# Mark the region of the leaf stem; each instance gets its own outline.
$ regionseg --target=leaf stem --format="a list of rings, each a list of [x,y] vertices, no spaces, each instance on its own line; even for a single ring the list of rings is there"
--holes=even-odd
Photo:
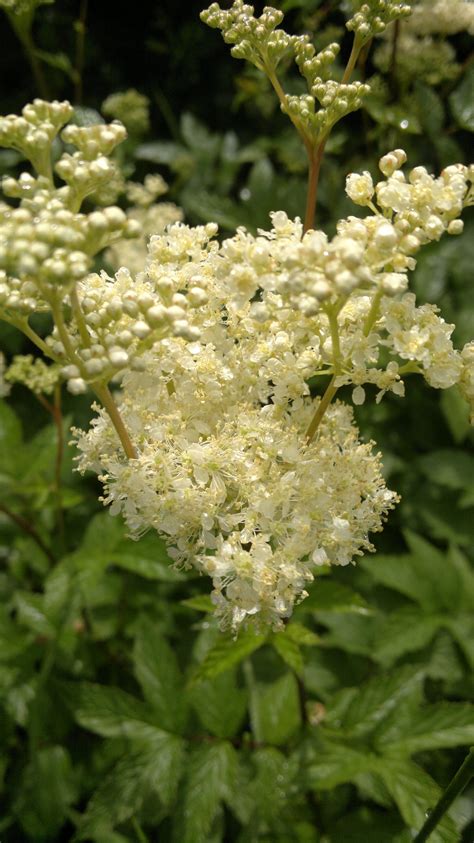
[[[423,826],[414,839],[413,843],[425,843],[444,815],[454,801],[466,787],[474,775],[474,745],[470,750],[464,761],[441,796],[438,802],[429,815]]]

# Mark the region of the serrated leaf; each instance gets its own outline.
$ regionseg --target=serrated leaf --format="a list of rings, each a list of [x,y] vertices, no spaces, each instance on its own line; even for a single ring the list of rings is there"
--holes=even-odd
[[[236,665],[264,644],[267,640],[268,636],[264,634],[257,635],[251,631],[241,633],[237,639],[222,634],[214,645],[208,652],[203,661],[197,668],[192,678],[192,683],[214,677]]]
[[[194,684],[189,692],[190,701],[204,728],[212,734],[223,739],[233,737],[238,731],[245,716],[247,705],[247,694],[245,689],[239,688],[237,684],[235,670],[230,670],[216,677]]]
[[[183,788],[179,802],[180,809],[175,818],[173,840],[177,843],[208,843],[212,826],[218,812],[220,804],[233,791],[237,766],[237,754],[228,742],[193,748],[189,758]]]
[[[29,839],[37,841],[49,841],[55,838],[65,819],[69,807],[76,797],[76,787],[69,753],[62,746],[53,746],[38,750],[24,772],[19,786],[14,810],[21,825]]]
[[[364,773],[377,771],[378,757],[370,753],[357,751],[346,746],[331,745],[326,751],[319,754],[316,761],[309,766],[307,774],[308,785],[317,790],[331,790],[341,784],[348,782],[352,783],[357,776]]]
[[[407,666],[389,674],[379,674],[367,682],[360,689],[352,698],[342,718],[342,727],[345,733],[353,738],[360,738],[366,736],[375,730],[391,713],[398,706],[403,699],[413,694],[419,686],[423,677],[423,672],[418,668]]]
[[[474,86],[474,70],[471,66],[466,72],[461,82],[451,94],[449,97],[449,103],[454,117],[460,127],[469,131],[474,131],[474,101],[472,93]]]
[[[326,647],[337,647],[348,653],[367,656],[372,656],[373,650],[373,639],[377,629],[378,621],[373,615],[365,616],[358,613],[318,611],[317,620],[327,626],[330,632],[321,639],[321,644]]]
[[[452,570],[446,560],[446,556],[433,546],[413,533],[406,531],[406,537],[412,553],[396,555],[378,555],[374,558],[365,557],[358,563],[368,571],[376,582],[400,592],[418,603],[425,609],[434,610],[447,607],[447,592],[450,586],[455,589],[459,587],[459,582],[456,572]]]
[[[271,637],[270,642],[282,659],[296,674],[301,675],[304,667],[303,657],[299,646],[285,631],[275,634]]]
[[[440,790],[438,786],[433,780],[422,768],[410,761],[384,758],[380,762],[379,773],[408,827],[414,832],[420,830],[424,823],[428,813],[435,806],[440,794]],[[430,843],[459,843],[459,835],[453,822],[446,814],[430,836]]]
[[[166,807],[174,800],[183,765],[183,741],[178,736],[160,733],[157,729],[155,734],[151,734],[144,740],[132,741],[128,752],[121,757],[96,790],[89,802],[79,830],[79,839],[88,840],[95,829],[103,827],[104,823],[118,825],[130,818],[138,811],[147,795],[157,793]]]
[[[254,683],[250,693],[250,712],[252,729],[256,739],[265,743],[276,745],[284,744],[301,726],[301,716],[298,686],[294,675],[288,672],[272,683]]]
[[[164,729],[180,733],[184,727],[187,715],[184,691],[184,683],[175,654],[166,640],[156,626],[145,618],[140,621],[135,642],[133,658],[135,674],[142,688],[146,699],[153,708],[159,723]]]
[[[405,530],[404,535],[410,550],[414,555],[414,565],[420,578],[425,577],[430,578],[432,583],[433,605],[435,609],[439,607],[450,612],[462,597],[462,584],[456,568],[450,565],[445,552],[440,551],[419,535],[409,530]]]
[[[468,703],[441,702],[427,706],[424,706],[412,714],[409,720],[403,723],[403,729],[396,735],[396,729],[392,729],[391,734],[385,734],[379,744],[381,751],[409,755],[426,750],[463,745],[468,745],[474,741],[474,707]]]
[[[387,666],[392,664],[403,655],[422,649],[431,641],[437,631],[443,626],[445,619],[443,615],[423,614],[417,609],[406,607],[389,614],[379,626],[377,632],[373,655],[376,660]]]
[[[298,608],[299,612],[314,611],[351,612],[365,615],[370,613],[370,609],[363,597],[355,592],[349,587],[328,578],[318,578],[314,584],[309,595]]]
[[[80,725],[104,737],[118,737],[129,736],[140,737],[154,729],[152,712],[139,700],[117,687],[85,682],[79,683],[68,683],[61,686],[62,696],[73,710],[75,718]]]

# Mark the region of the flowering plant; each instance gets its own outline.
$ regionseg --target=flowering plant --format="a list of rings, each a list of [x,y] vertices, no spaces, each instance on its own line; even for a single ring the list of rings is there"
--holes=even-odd
[[[397,777],[412,781],[426,774],[408,759],[417,750],[466,742],[471,736],[470,708],[454,702],[441,711],[425,708],[438,729],[437,737],[405,744],[390,734],[391,710],[408,695],[407,716],[422,719],[420,666],[411,662],[362,689],[362,718],[351,693],[330,700],[327,712],[307,696],[301,647],[317,645],[319,636],[301,621],[311,611],[353,612],[378,639],[366,601],[343,584],[352,564],[369,550],[400,497],[386,485],[381,456],[355,420],[374,396],[375,404],[403,397],[412,377],[420,374],[431,388],[458,391],[474,416],[474,342],[453,345],[453,328],[433,303],[420,304],[409,285],[419,257],[439,241],[463,235],[463,211],[474,203],[474,167],[450,161],[436,177],[422,164],[407,170],[407,153],[397,146],[380,156],[378,180],[367,171],[339,174],[352,207],[337,220],[333,232],[319,228],[317,209],[320,175],[338,123],[373,99],[377,83],[355,80],[373,39],[380,36],[377,63],[383,68],[386,40],[398,31],[401,44],[426,32],[426,10],[421,3],[411,23],[409,4],[384,0],[357,3],[346,25],[354,40],[345,69],[336,64],[340,46],[334,40],[316,48],[309,35],[293,36],[280,28],[284,13],[267,6],[259,18],[252,7],[238,0],[226,11],[214,2],[200,17],[221,31],[233,54],[264,75],[299,138],[309,168],[304,219],[276,208],[256,231],[246,225],[219,239],[218,224],[186,225],[176,204],[159,201],[168,188],[159,173],[132,182],[124,148],[128,133],[133,143],[149,130],[148,99],[134,90],[108,97],[102,110],[115,120],[82,125],[70,102],[36,98],[18,114],[0,118],[0,145],[30,161],[33,170],[5,176],[0,211],[0,320],[22,333],[42,356],[16,355],[7,369],[0,358],[0,395],[7,396],[13,383],[25,384],[53,416],[58,439],[51,519],[65,543],[61,383],[78,402],[94,396],[92,422],[73,426],[77,469],[98,475],[110,514],[124,519],[128,540],[122,535],[119,519],[99,518],[88,529],[82,549],[73,548],[47,575],[43,602],[20,596],[17,609],[38,634],[55,635],[60,653],[73,652],[70,636],[94,627],[95,588],[108,590],[106,564],[177,587],[195,574],[212,578],[211,601],[195,596],[184,603],[216,615],[219,628],[203,622],[189,686],[185,687],[176,658],[157,626],[157,616],[179,621],[179,602],[162,596],[151,607],[141,593],[136,616],[104,634],[134,636],[133,668],[146,702],[122,690],[71,681],[60,693],[79,724],[105,737],[133,742],[113,770],[118,781],[134,781],[112,823],[107,782],[97,790],[78,826],[79,839],[114,840],[112,829],[145,812],[144,784],[150,777],[166,818],[174,802],[193,710],[211,734],[210,746],[195,754],[184,784],[185,817],[172,825],[175,840],[208,841],[222,801],[247,829],[255,816],[255,841],[274,831],[271,817],[233,794],[240,774],[250,780],[237,752],[254,751],[253,783],[285,764],[285,785],[307,772],[314,792],[352,782],[379,805],[393,797],[407,826],[417,827],[437,788],[422,777],[422,796],[411,803]],[[405,649],[383,626],[375,657],[387,668],[442,629],[463,640],[444,597],[414,585],[407,570],[431,554],[439,578],[451,575],[433,549],[410,536],[410,557],[400,557],[401,585],[385,556],[361,567],[384,586],[424,605],[431,599],[437,613]],[[237,675],[235,665],[268,644],[290,670],[269,683],[257,681],[250,659]],[[25,531],[53,567],[57,557],[24,518],[1,502],[0,512]],[[32,725],[34,752],[72,782],[64,754],[43,754]],[[209,771],[206,794],[210,807],[199,826],[196,794],[203,767]],[[349,653],[370,658],[356,632],[334,630]],[[41,694],[56,657],[51,648],[31,693]],[[17,713],[14,680],[7,710],[22,727],[29,722],[28,705]],[[291,715],[271,726],[272,692]],[[385,732],[373,731],[369,708],[373,694]],[[28,765],[16,815],[27,801],[33,768]],[[399,622],[415,623],[418,607],[401,605]],[[313,824],[302,821],[295,840],[315,840]],[[253,735],[238,736],[248,704]],[[449,820],[437,840],[458,840]],[[309,734],[295,749],[290,743],[298,727]],[[27,811],[23,826],[31,837],[38,827]],[[454,556],[460,582],[471,583],[461,561]],[[402,63],[400,74],[406,94],[413,82]],[[445,19],[439,0],[430,33]],[[283,761],[273,747],[289,742],[289,754]],[[332,590],[331,569],[346,568]],[[294,63],[300,77],[294,85],[286,76]],[[26,3],[30,39],[34,5]],[[228,709],[220,713],[221,694],[229,697]],[[14,0],[5,7],[10,17],[16,13]],[[73,784],[63,805],[74,802]],[[90,662],[82,679],[93,676]]]

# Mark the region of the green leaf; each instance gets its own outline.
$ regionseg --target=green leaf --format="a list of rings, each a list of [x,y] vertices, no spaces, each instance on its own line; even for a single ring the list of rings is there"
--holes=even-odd
[[[211,613],[214,611],[215,607],[211,600],[210,595],[196,595],[196,596],[185,599],[181,601],[181,605],[194,610],[202,612]]]
[[[165,806],[169,806],[175,797],[183,763],[183,740],[176,736],[156,731],[144,740],[131,742],[130,750],[120,758],[114,767],[101,783],[89,802],[79,830],[79,839],[89,840],[92,833],[106,825],[119,825],[134,815],[140,808],[147,796],[152,796],[157,793]]]
[[[76,77],[76,72],[68,55],[62,52],[51,52],[35,48],[34,53],[41,61],[49,66],[62,71],[70,79],[74,80]]]
[[[357,810],[343,817],[330,827],[330,837],[331,843],[380,843],[384,841],[388,843],[411,843],[413,837],[403,828],[401,819],[394,814],[389,814],[385,811],[382,813],[372,810],[367,806],[363,806]]]
[[[258,635],[251,631],[241,633],[237,639],[222,634],[215,645],[208,651],[203,661],[197,668],[192,679],[192,683],[214,677],[236,665],[264,644],[268,637],[266,633]]]
[[[455,490],[468,488],[474,486],[474,456],[465,451],[450,449],[435,451],[422,457],[418,460],[418,464],[426,477],[433,482]]]
[[[337,647],[348,653],[359,655],[372,656],[373,650],[373,639],[376,632],[378,621],[373,615],[366,616],[356,613],[351,613],[323,611],[318,611],[317,620],[329,628],[330,632],[321,639],[322,645],[326,647]]]
[[[127,550],[118,549],[112,552],[110,559],[111,563],[146,579],[164,582],[181,582],[186,576],[172,567],[172,563],[167,554],[164,544],[161,549],[157,549],[157,554],[149,555],[146,549],[141,547],[142,540],[136,546],[130,542],[127,544]]]
[[[189,161],[190,157],[184,146],[180,144],[170,141],[157,141],[138,145],[134,152],[137,159],[157,164],[164,164],[170,166],[184,160]]]
[[[4,400],[0,400],[0,472],[11,473],[15,474],[18,460],[18,456],[21,452],[22,440],[22,431],[20,422],[13,411]]]
[[[221,801],[229,797],[234,788],[237,766],[236,751],[227,742],[193,748],[187,764],[187,771],[179,804],[180,808],[175,817],[173,840],[177,843],[208,843],[214,821],[218,813]]]
[[[155,730],[152,713],[149,708],[136,698],[117,687],[86,682],[76,683],[71,682],[61,686],[62,695],[74,712],[75,718],[80,725],[104,737],[140,737]]]
[[[245,690],[238,687],[235,670],[229,670],[216,677],[194,684],[189,692],[190,701],[198,716],[204,728],[212,734],[220,738],[230,738],[237,734],[245,716],[247,705],[247,694]]]
[[[447,562],[446,555],[420,537],[407,530],[405,534],[411,553],[398,555],[378,555],[372,559],[365,557],[358,563],[368,571],[376,582],[400,592],[418,603],[426,610],[452,609],[454,596],[460,594],[460,584],[458,574]]]
[[[421,751],[463,745],[468,745],[474,741],[474,707],[468,703],[442,702],[420,708],[417,712],[413,714],[409,721],[404,723],[402,732],[397,735],[393,730],[391,734],[385,734],[379,744],[382,751],[386,752],[410,755]]]
[[[442,128],[444,120],[444,114],[443,101],[433,88],[417,80],[415,83],[414,90],[418,106],[418,113],[421,125],[426,131],[429,137],[437,137]]]
[[[310,765],[307,772],[307,779],[309,786],[317,790],[331,790],[341,784],[348,782],[352,783],[357,776],[364,773],[377,771],[378,757],[372,754],[355,750],[345,746],[331,745],[326,751],[318,754],[317,760]]]
[[[184,727],[187,714],[184,693],[184,683],[175,654],[156,626],[144,617],[139,625],[134,648],[134,668],[136,676],[143,690],[145,697],[153,708],[160,724],[163,728],[180,733]]]
[[[412,695],[419,687],[423,677],[422,671],[418,668],[407,666],[389,674],[379,674],[367,682],[353,697],[342,718],[342,727],[345,733],[353,738],[360,738],[366,736],[375,730],[405,698]]]
[[[296,674],[301,675],[304,667],[303,656],[299,646],[285,631],[274,634],[269,641],[283,660]]]
[[[452,113],[460,127],[469,131],[474,131],[474,99],[472,95],[474,84],[474,68],[471,66],[466,72],[461,82],[451,94],[448,98]]]
[[[309,595],[298,608],[298,612],[315,611],[347,612],[367,615],[370,613],[370,609],[363,597],[355,592],[349,587],[328,578],[318,578],[312,587]]]
[[[457,387],[453,387],[442,391],[440,399],[441,408],[455,442],[459,444],[465,440],[471,428],[469,420],[469,408],[467,403],[459,391]]]
[[[295,676],[288,672],[274,682],[265,684],[257,682],[253,685],[250,695],[250,711],[252,727],[256,740],[273,745],[279,745],[284,743],[301,727],[301,717],[298,686]]]
[[[389,614],[379,626],[374,647],[374,658],[387,666],[392,664],[399,658],[405,654],[419,650],[426,646],[432,639],[437,631],[443,626],[445,619],[443,615],[427,614],[420,613],[419,609],[405,607]]]
[[[76,797],[76,789],[70,757],[65,749],[59,745],[36,750],[32,760],[26,767],[19,785],[18,794],[14,810],[23,829],[31,840],[40,841],[48,841],[55,839],[66,817],[68,809]]]
[[[430,776],[419,766],[409,761],[384,758],[380,761],[379,770],[380,775],[407,825],[413,832],[420,830],[426,819],[427,813],[435,806],[440,794],[440,789]],[[457,843],[460,839],[455,826],[449,815],[445,815],[434,832],[430,836],[430,843]]]
[[[291,621],[286,628],[286,635],[298,644],[306,646],[314,646],[320,642],[320,637],[315,633],[302,624],[301,624],[296,621]]]

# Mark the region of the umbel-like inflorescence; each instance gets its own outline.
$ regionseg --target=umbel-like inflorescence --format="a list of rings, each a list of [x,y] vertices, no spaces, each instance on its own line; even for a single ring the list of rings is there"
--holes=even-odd
[[[125,460],[112,424],[103,410],[88,433],[77,433],[81,469],[92,469],[103,476],[106,503],[122,515],[137,537],[152,526],[166,539],[173,559],[213,577],[213,599],[222,622],[235,628],[248,621],[279,626],[303,596],[318,564],[348,565],[361,552],[372,549],[368,534],[380,530],[388,510],[396,503],[397,495],[387,489],[371,444],[362,444],[349,407],[339,402],[329,404],[340,386],[351,384],[354,404],[363,403],[366,389],[375,386],[378,401],[387,390],[403,396],[405,375],[421,372],[429,384],[443,389],[458,383],[472,402],[471,346],[459,353],[450,340],[453,325],[447,325],[432,305],[417,306],[414,295],[407,292],[407,272],[415,266],[415,254],[423,244],[463,230],[459,215],[470,199],[471,171],[461,166],[448,167],[437,180],[420,167],[405,177],[400,169],[407,156],[397,149],[379,162],[385,177],[375,187],[367,173],[347,177],[348,195],[373,211],[366,217],[341,220],[332,241],[321,231],[303,232],[300,220],[291,221],[282,211],[272,214],[273,227],[254,236],[242,229],[220,246],[212,239],[212,231],[175,224],[161,237],[152,238],[145,278],[166,277],[169,287],[186,289],[198,279],[208,298],[192,314],[200,341],[167,338],[140,357],[144,371],[123,376],[120,410],[137,448],[136,460]],[[311,400],[308,379],[328,375],[331,382],[322,398]]]
[[[107,202],[106,191],[122,179],[112,152],[126,135],[122,123],[81,127],[70,124],[61,132],[65,147],[53,171],[51,145],[73,114],[68,103],[33,102],[19,116],[0,118],[0,144],[15,148],[31,160],[35,172],[4,180],[4,193],[18,204],[0,204],[0,317],[23,330],[51,362],[48,367],[24,356],[11,366],[6,378],[27,384],[36,392],[49,392],[62,376],[73,394],[90,390],[100,399],[89,431],[76,431],[79,470],[95,470],[104,484],[103,502],[122,515],[135,538],[154,528],[165,540],[175,564],[209,575],[213,583],[212,597],[222,625],[236,630],[245,624],[282,626],[320,566],[347,565],[372,547],[370,535],[380,530],[397,497],[385,484],[373,443],[362,442],[350,406],[338,400],[338,389],[349,386],[352,404],[361,405],[373,391],[378,402],[388,391],[402,397],[406,375],[421,374],[431,387],[446,388],[457,384],[474,412],[474,342],[457,351],[450,340],[453,329],[432,305],[418,305],[407,284],[419,249],[444,235],[462,234],[462,209],[473,202],[473,167],[449,165],[437,179],[421,166],[404,175],[405,151],[396,148],[380,160],[381,179],[375,185],[368,171],[347,176],[346,193],[367,215],[340,219],[332,239],[313,225],[318,175],[325,143],[334,123],[359,105],[366,86],[349,81],[362,45],[407,11],[406,4],[382,0],[358,3],[348,26],[356,35],[343,78],[332,76],[339,45],[332,44],[317,54],[307,36],[291,36],[278,28],[283,14],[269,7],[256,19],[252,7],[237,0],[227,12],[214,3],[202,16],[210,25],[220,28],[236,56],[246,58],[266,73],[305,144],[309,163],[308,198],[304,223],[277,210],[271,216],[271,227],[253,234],[243,228],[219,244],[215,223],[188,228],[175,205],[154,202],[167,188],[157,175],[125,187],[133,208],[126,211]],[[278,64],[294,57],[309,91],[299,98],[285,93],[277,76]],[[49,311],[55,325],[49,337],[38,337],[28,318],[37,311]],[[116,273],[92,272],[93,260],[104,250]],[[147,252],[130,239],[140,231],[148,235]],[[312,398],[309,386],[321,382],[320,396]],[[119,386],[117,404],[108,387],[112,381]]]

